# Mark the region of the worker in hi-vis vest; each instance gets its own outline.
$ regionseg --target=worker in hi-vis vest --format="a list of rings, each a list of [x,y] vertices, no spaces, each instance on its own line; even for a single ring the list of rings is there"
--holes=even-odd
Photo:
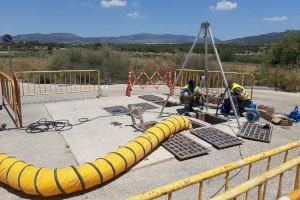
[[[202,96],[202,92],[200,87],[198,86],[196,86],[196,82],[194,80],[190,80],[187,85],[182,88],[181,88],[179,96],[180,96],[180,102],[184,104],[185,104],[185,109],[188,111],[194,111],[193,107],[199,105],[200,105],[200,101]]]
[[[251,97],[244,87],[240,85],[229,80],[228,81],[227,80],[228,84],[229,91],[231,95],[237,111],[240,116],[244,116],[243,115],[242,113],[246,111],[245,110],[244,108],[248,106],[248,105],[252,103],[251,98]]]

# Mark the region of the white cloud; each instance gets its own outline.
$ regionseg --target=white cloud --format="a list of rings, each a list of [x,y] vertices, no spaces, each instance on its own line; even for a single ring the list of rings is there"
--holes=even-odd
[[[289,18],[286,16],[274,16],[272,17],[264,17],[263,19],[264,21],[273,22],[279,22],[287,20]]]
[[[127,17],[134,19],[136,19],[142,15],[138,12],[136,10],[135,12],[131,12],[127,14]]]
[[[223,0],[219,2],[215,5],[217,6],[210,6],[211,11],[212,10],[223,11],[227,11],[232,10],[237,8],[238,4],[236,2],[232,2],[225,0]]]
[[[127,1],[123,0],[102,0],[100,4],[101,4],[101,6],[105,8],[116,7],[123,7],[127,5]]]

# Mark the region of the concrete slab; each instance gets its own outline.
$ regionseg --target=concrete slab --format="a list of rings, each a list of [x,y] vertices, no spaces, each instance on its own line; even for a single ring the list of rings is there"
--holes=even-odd
[[[43,101],[39,103],[35,97],[25,99],[23,108],[25,124],[33,122],[42,117],[46,116],[50,119],[67,119],[76,124],[81,117],[91,118],[101,115],[99,119],[74,127],[72,130],[60,133],[54,132],[31,135],[27,134],[22,131],[9,131],[0,133],[0,152],[6,152],[30,163],[50,167],[63,167],[93,160],[104,155],[137,136],[141,132],[136,132],[130,125],[132,120],[127,116],[112,116],[101,108],[113,105],[122,105],[127,106],[128,103],[138,103],[147,102],[135,96],[129,97],[124,97],[126,85],[112,85],[105,90],[108,97],[98,99],[85,93],[75,95],[73,99],[67,96],[71,94],[52,96],[43,96]],[[241,159],[238,146],[220,150],[216,150],[206,143],[186,131],[184,134],[212,150],[209,154],[192,159],[180,162],[171,154],[163,148],[159,148],[128,172],[107,185],[85,194],[72,197],[69,199],[122,199],[151,189],[204,171],[223,164]],[[243,157],[249,156],[259,152],[277,147],[300,139],[299,130],[300,124],[295,124],[291,127],[284,127],[274,126],[273,135],[270,144],[246,140],[241,147],[241,152]],[[277,110],[288,113],[299,100],[300,94],[286,93],[273,91],[255,90],[255,101],[270,106],[275,105]],[[221,176],[205,182],[205,199],[209,198],[224,182],[224,177]],[[190,187],[182,191],[174,193],[175,199],[195,199],[198,187]],[[0,195],[2,199],[19,199],[28,198],[1,186]],[[232,135],[236,130],[236,125],[234,121],[213,126]],[[284,192],[290,191],[294,169],[285,174]],[[145,112],[144,116],[145,120],[156,120],[161,107]],[[241,183],[246,178],[247,170],[243,169],[241,173],[231,181],[231,186]],[[264,161],[254,166],[254,176],[264,171],[266,166]],[[134,88],[134,94],[156,94],[157,90],[153,89],[142,90]],[[276,184],[269,183],[267,200],[273,198],[272,191],[276,190]],[[272,166],[283,161],[282,155],[272,159]],[[175,113],[179,107],[171,107],[166,109],[166,113]],[[289,157],[298,156],[299,151],[292,151]],[[168,93],[168,88],[158,90],[164,93]],[[174,100],[178,100],[178,97],[174,96]],[[163,93],[161,97],[166,97]]]
[[[121,105],[126,107],[130,103],[136,103],[145,102],[145,101],[135,96],[130,98],[126,97],[109,97],[98,100],[98,99],[81,100],[79,101],[50,103],[45,105],[55,120],[62,119],[69,119],[71,123],[78,123],[78,120],[82,117],[86,117],[91,118],[98,117],[98,119],[80,125],[75,127],[69,131],[63,132],[63,136],[70,148],[79,163],[83,163],[87,161],[91,161],[97,158],[105,156],[109,152],[128,142],[138,136],[140,132],[135,130],[132,126],[131,118],[127,115],[113,116],[102,108],[107,107]],[[164,148],[160,148],[146,159],[134,167],[137,168],[166,160],[175,157],[169,153]],[[158,109],[153,109],[145,112],[143,115],[145,121],[157,121],[157,115]]]

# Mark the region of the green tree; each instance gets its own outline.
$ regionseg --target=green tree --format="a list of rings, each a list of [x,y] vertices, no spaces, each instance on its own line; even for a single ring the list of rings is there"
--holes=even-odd
[[[295,65],[299,67],[300,63],[300,32],[288,32],[281,41],[272,48],[270,53],[268,57],[268,64],[277,65]]]

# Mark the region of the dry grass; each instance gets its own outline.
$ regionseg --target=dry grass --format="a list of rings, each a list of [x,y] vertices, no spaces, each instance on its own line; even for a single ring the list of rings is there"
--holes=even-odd
[[[249,73],[253,74],[260,66],[260,64],[248,63],[232,62],[224,62],[223,64],[224,70],[230,72],[228,71],[237,72]]]
[[[132,65],[137,69],[147,68],[149,70],[168,67],[172,67],[176,69],[180,67],[184,59],[184,54],[177,54],[162,56],[132,56],[125,58],[126,62],[114,62],[117,60],[113,54],[106,59],[102,59],[101,55],[93,55],[91,60],[90,56],[87,58],[89,62],[77,63],[72,64],[76,69],[93,68],[100,68],[100,71],[110,79],[105,82],[116,83],[116,79],[120,83],[125,83],[127,75],[127,66]],[[287,91],[300,91],[300,69],[287,69],[279,67],[275,68],[270,68],[264,67],[259,64],[235,62],[223,62],[224,70],[228,72],[241,72],[254,74],[258,85],[275,87]],[[59,63],[53,62],[54,56],[40,58],[34,57],[20,57],[11,59],[15,71],[38,70],[64,69],[72,65],[68,63],[64,65],[66,58],[62,56],[56,56],[64,64],[60,65]],[[203,57],[198,55],[194,55],[186,68],[199,69],[204,69]],[[0,58],[0,71],[9,71],[9,63],[7,58]],[[210,58],[209,61],[209,70],[219,70],[217,63],[214,59]],[[106,68],[101,67],[100,65],[106,66]],[[97,62],[103,63],[101,65]],[[117,70],[120,73],[116,73]],[[122,68],[122,70],[118,69]]]
[[[277,88],[285,91],[292,92],[300,92],[300,69],[298,68],[291,69],[280,67],[260,67],[255,73],[256,78],[257,82],[257,85],[268,86]]]
[[[12,65],[15,71],[38,70],[46,70],[49,61],[48,58],[43,58],[25,57],[20,57],[18,58],[13,58],[12,61]],[[0,58],[0,70],[3,71],[8,71],[9,69],[9,60],[5,58]]]

